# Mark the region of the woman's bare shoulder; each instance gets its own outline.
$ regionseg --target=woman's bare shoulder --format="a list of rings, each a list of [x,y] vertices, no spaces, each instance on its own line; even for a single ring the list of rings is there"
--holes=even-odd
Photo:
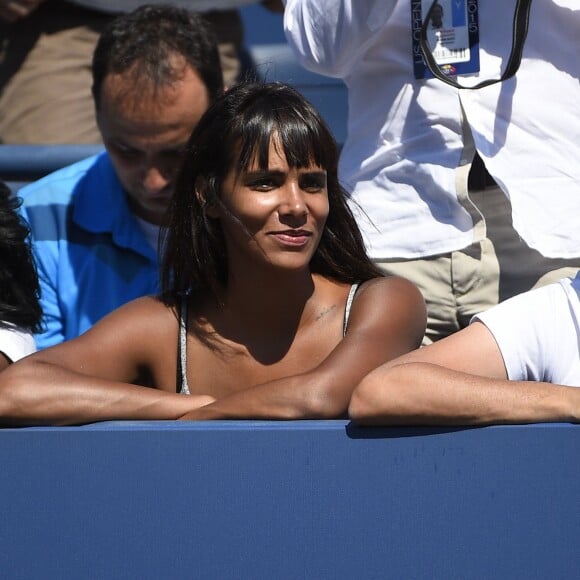
[[[156,341],[166,333],[174,330],[178,326],[174,308],[166,305],[158,298],[154,296],[145,296],[133,300],[121,306],[104,317],[83,335],[89,343],[102,340],[111,343],[118,341],[128,341],[145,345],[149,342]]]
[[[366,299],[370,300],[381,297],[390,301],[395,300],[403,305],[416,306],[424,305],[424,299],[421,293],[415,284],[404,278],[396,276],[384,276],[370,279],[362,283],[357,292],[357,296],[361,297],[366,295]]]
[[[407,279],[396,276],[375,277],[357,284],[352,304],[353,311],[362,311],[366,313],[387,313],[390,317],[396,312],[404,314],[411,312],[420,321],[426,318],[426,308],[424,299],[421,293],[415,285]],[[327,279],[323,282],[330,287],[326,290],[341,296],[346,300],[349,292],[354,285]]]
[[[173,306],[166,305],[158,296],[144,296],[135,299],[121,306],[105,317],[103,320],[111,319],[115,320],[122,319],[133,319],[145,323],[158,322],[158,319],[166,317],[170,314],[174,315],[175,309]]]
[[[407,291],[412,290],[418,290],[415,284],[403,277],[394,275],[388,275],[386,276],[380,276],[372,278],[361,283],[361,287],[368,287],[377,286],[385,288],[398,289]]]
[[[423,296],[415,285],[406,279],[394,276],[369,279],[360,285],[352,305],[350,328],[359,328],[379,334],[386,334],[392,341],[394,336],[400,339],[406,337],[409,345],[419,345],[424,335],[427,317],[426,306]]]

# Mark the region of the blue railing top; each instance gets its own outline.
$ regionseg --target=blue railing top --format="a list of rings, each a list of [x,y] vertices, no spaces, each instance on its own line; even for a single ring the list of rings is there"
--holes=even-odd
[[[81,145],[77,144],[55,145],[0,145],[0,178],[6,181],[32,181],[60,168],[95,154],[103,150],[103,145],[98,144],[92,145]]]

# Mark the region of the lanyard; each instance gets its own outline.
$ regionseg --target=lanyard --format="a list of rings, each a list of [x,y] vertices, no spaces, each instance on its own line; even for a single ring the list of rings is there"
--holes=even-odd
[[[434,0],[429,9],[420,31],[420,46],[425,63],[432,74],[441,81],[456,88],[463,89],[479,89],[502,81],[512,77],[517,71],[520,65],[525,41],[527,36],[529,21],[529,17],[532,0],[517,0],[515,9],[512,29],[513,33],[512,48],[506,67],[500,78],[494,79],[487,79],[471,87],[466,87],[461,85],[454,79],[444,73],[436,62],[429,45],[427,38],[427,34],[428,24],[431,19],[432,12],[437,4],[437,0]]]

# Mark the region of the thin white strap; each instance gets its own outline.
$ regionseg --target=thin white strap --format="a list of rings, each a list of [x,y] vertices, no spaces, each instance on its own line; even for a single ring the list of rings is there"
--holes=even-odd
[[[187,367],[187,312],[188,302],[185,296],[181,301],[180,317],[179,321],[180,327],[180,355],[181,387],[180,394],[190,395],[188,384],[186,371]]]
[[[345,335],[347,330],[349,317],[352,304],[355,294],[358,289],[359,285],[358,283],[352,285],[349,292],[346,303],[345,308],[345,312],[343,326],[343,338]]]

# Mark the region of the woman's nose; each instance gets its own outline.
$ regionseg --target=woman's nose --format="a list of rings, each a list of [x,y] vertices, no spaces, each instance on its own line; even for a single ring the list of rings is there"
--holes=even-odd
[[[296,216],[306,215],[308,212],[304,191],[299,187],[298,183],[292,182],[286,185],[282,190],[282,197],[280,205],[280,214],[288,214]]]

